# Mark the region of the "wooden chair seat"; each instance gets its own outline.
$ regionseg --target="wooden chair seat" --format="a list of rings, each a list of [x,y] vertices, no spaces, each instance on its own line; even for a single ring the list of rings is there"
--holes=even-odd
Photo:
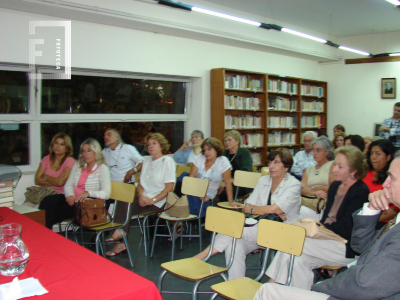
[[[161,214],[160,213],[159,218],[162,219],[170,221],[185,221],[198,218],[198,216],[196,215],[191,215],[191,213],[188,217],[184,218],[178,218],[166,215],[167,214]]]
[[[223,267],[214,266],[197,258],[191,257],[192,258],[183,259],[169,262],[161,264],[161,268],[177,276],[188,280],[195,281],[201,280],[227,271],[227,269]]]
[[[237,207],[233,207],[229,205],[229,202],[219,202],[217,205],[222,208],[229,209],[240,209],[244,208],[244,205],[240,203],[235,203],[241,205]]]
[[[228,299],[239,300],[246,300],[253,299],[255,295],[258,290],[263,284],[259,282],[247,277],[242,277],[236,279],[224,282],[219,283],[211,286],[211,290]]]

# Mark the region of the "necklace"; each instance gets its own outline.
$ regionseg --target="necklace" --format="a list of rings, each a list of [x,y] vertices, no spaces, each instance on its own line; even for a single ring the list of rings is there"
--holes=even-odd
[[[316,171],[315,169],[315,174],[316,176],[319,175],[319,169],[321,166],[318,167],[318,169],[316,165],[315,167]]]
[[[118,150],[119,150],[118,153],[118,155],[116,159],[114,164],[109,167],[109,169],[111,169],[115,167],[117,167],[117,162],[118,162],[122,147],[124,146],[122,144],[121,146]],[[111,154],[111,151],[113,151],[117,150],[116,148],[113,150],[112,150],[109,148],[108,148]],[[110,156],[109,160],[111,158]]]
[[[232,162],[236,156],[238,152],[237,150],[236,152],[232,158],[231,160],[230,158],[230,162]]]

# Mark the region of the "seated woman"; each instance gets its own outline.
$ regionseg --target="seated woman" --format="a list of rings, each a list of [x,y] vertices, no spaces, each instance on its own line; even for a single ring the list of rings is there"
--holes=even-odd
[[[97,140],[89,138],[81,144],[79,157],[77,162],[72,169],[64,188],[64,194],[53,195],[45,197],[38,208],[46,211],[46,227],[52,229],[53,225],[66,219],[72,218],[74,210],[74,202],[84,202],[88,197],[93,198],[98,198],[106,200],[110,197],[111,187],[110,175],[108,167],[105,163],[101,147]]]
[[[304,171],[301,182],[302,186],[301,195],[306,197],[302,197],[302,205],[300,209],[300,218],[312,218],[319,221],[321,215],[314,210],[306,206],[310,200],[308,197],[317,197],[320,199],[325,199],[330,185],[333,181],[333,175],[332,171],[333,167],[332,161],[333,157],[333,145],[327,137],[319,137],[313,140],[311,144],[314,159],[317,163],[317,165],[306,168]]]
[[[365,143],[363,138],[359,135],[348,135],[345,139],[345,145],[348,146],[352,145],[358,148],[363,152],[365,149]]]
[[[192,167],[193,163],[201,154],[202,150],[200,146],[204,140],[204,136],[202,131],[196,130],[194,130],[191,134],[191,139],[183,144],[174,154],[173,159],[178,163],[182,163],[190,167]]]
[[[332,142],[333,146],[335,149],[337,148],[345,145],[344,141],[347,136],[344,132],[341,132],[336,134]]]
[[[50,154],[44,157],[41,161],[35,176],[35,185],[52,188],[55,191],[54,194],[64,192],[64,186],[75,163],[73,156],[73,150],[71,140],[67,134],[60,132],[55,135],[50,143],[49,148]],[[35,198],[35,205],[42,202]],[[31,199],[27,198],[28,203],[32,201]]]
[[[225,156],[222,156],[224,149],[222,143],[217,139],[213,137],[204,140],[201,145],[202,151],[202,155],[196,159],[191,170],[189,177],[194,177],[209,180],[209,186],[204,201],[201,217],[205,217],[206,209],[209,206],[217,194],[218,189],[222,181],[225,182],[228,201],[233,201],[233,197],[231,179],[231,171],[232,167],[228,160]],[[195,197],[189,196],[188,199],[189,200],[190,214],[199,215],[202,199]]]
[[[386,180],[387,176],[387,172],[392,161],[394,157],[395,150],[396,150],[394,146],[390,140],[383,139],[371,142],[369,149],[367,153],[367,162],[369,167],[369,171],[363,181],[368,187],[371,193],[383,189],[382,184]],[[382,212],[377,228],[378,229],[383,226],[399,212],[399,208],[393,204],[389,204],[389,209]]]
[[[361,151],[352,145],[335,149],[335,158],[333,172],[335,181],[330,186],[328,193],[328,200],[321,221],[326,227],[348,241],[346,244],[332,240],[326,240],[314,239],[306,237],[303,249],[302,255],[295,258],[291,286],[297,287],[309,290],[313,283],[314,273],[311,271],[324,265],[337,266],[344,266],[355,260],[356,253],[350,248],[351,231],[353,227],[352,214],[363,206],[364,203],[368,201],[369,190],[367,186],[361,179],[365,177],[366,171],[364,164],[364,157]],[[270,278],[269,282],[284,284],[286,281],[290,257],[287,253],[278,252],[267,270],[266,275]]]
[[[165,205],[167,194],[173,190],[176,178],[176,169],[174,160],[166,155],[168,152],[170,145],[163,135],[156,133],[149,133],[145,138],[145,149],[151,156],[144,160],[141,171],[139,183],[137,189],[136,199],[133,203],[131,213],[130,215],[137,215],[143,213],[159,212],[163,211]],[[105,253],[108,256],[115,256],[126,250],[126,247],[124,243],[117,243],[111,251]],[[110,238],[115,241],[120,239],[120,233],[117,229]]]
[[[224,137],[225,151],[223,152],[223,156],[226,156],[230,162],[232,166],[231,175],[231,181],[233,188],[233,195],[235,195],[237,187],[233,185],[234,175],[235,171],[238,170],[252,172],[252,167],[253,161],[249,150],[244,148],[240,148],[240,143],[241,135],[237,130],[232,130],[225,133]],[[219,201],[223,202],[228,201],[227,195],[225,187],[225,181],[221,182],[218,192],[219,194]],[[252,191],[245,188],[239,188],[238,196],[243,196]]]
[[[301,183],[294,177],[289,172],[293,164],[293,157],[287,149],[279,148],[269,153],[267,158],[270,174],[260,178],[254,190],[246,202],[243,212],[260,215],[277,213],[285,223],[291,223],[299,220],[300,195]],[[232,267],[228,270],[229,280],[245,276],[246,266],[246,255],[259,248],[256,242],[257,237],[258,223],[254,226],[244,228],[242,238],[237,241]],[[225,257],[227,262],[229,261],[232,238],[219,233],[216,238],[212,255],[225,251]],[[204,259],[209,251],[209,246],[203,251],[195,257],[200,259]]]

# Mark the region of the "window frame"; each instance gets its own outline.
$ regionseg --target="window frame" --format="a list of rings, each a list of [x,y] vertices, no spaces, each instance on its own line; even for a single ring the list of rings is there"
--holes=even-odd
[[[136,79],[159,80],[181,82],[187,83],[186,90],[184,112],[183,114],[104,114],[100,113],[96,114],[41,114],[42,86],[41,73],[57,73],[53,68],[45,66],[41,66],[31,69],[27,66],[23,65],[0,64],[0,70],[29,72],[36,75],[36,80],[29,80],[29,110],[28,114],[2,114],[0,124],[25,123],[29,123],[29,165],[24,165],[18,166],[24,174],[35,173],[41,160],[41,133],[40,129],[42,123],[63,123],[67,122],[72,123],[111,122],[149,122],[153,121],[162,122],[184,122],[184,138],[186,136],[192,97],[193,78],[189,77],[172,76],[162,75],[112,71],[88,69],[83,69],[73,68],[71,73],[72,75],[95,76]]]

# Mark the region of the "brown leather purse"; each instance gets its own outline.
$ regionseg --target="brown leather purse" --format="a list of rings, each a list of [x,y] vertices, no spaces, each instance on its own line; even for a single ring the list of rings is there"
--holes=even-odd
[[[78,226],[82,227],[86,227],[88,228],[103,225],[109,222],[107,219],[107,213],[105,205],[105,199],[87,199],[83,202],[76,202],[74,208],[73,223]]]

